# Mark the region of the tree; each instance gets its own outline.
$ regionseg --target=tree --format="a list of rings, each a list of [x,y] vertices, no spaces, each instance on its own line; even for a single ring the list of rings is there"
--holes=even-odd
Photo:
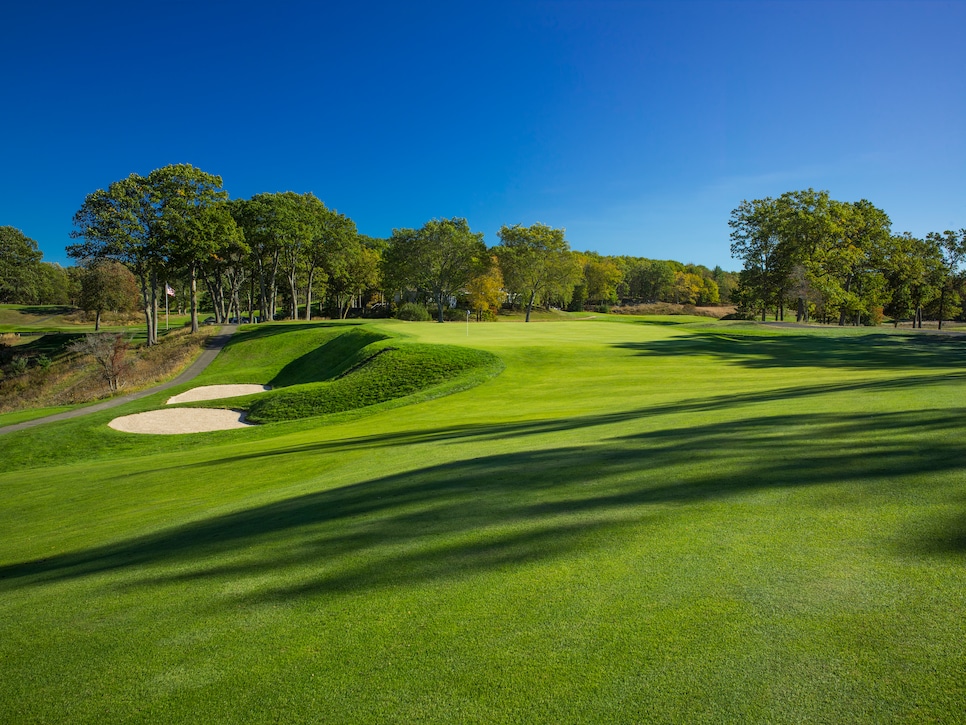
[[[0,303],[33,303],[37,290],[39,267],[42,257],[36,241],[26,236],[22,231],[10,226],[0,226]]]
[[[884,266],[891,298],[884,309],[893,317],[896,327],[902,317],[913,317],[913,327],[922,327],[923,308],[932,300],[939,296],[939,288],[942,283],[943,258],[939,244],[930,239],[925,240],[914,237],[908,232],[892,238]]]
[[[246,278],[246,262],[250,250],[245,240],[243,230],[238,227],[231,213],[231,205],[226,202],[218,202],[205,208],[197,221],[199,234],[208,235],[212,242],[212,253],[199,267],[210,295],[217,322],[223,322],[230,317],[241,318],[240,289]]]
[[[586,296],[588,301],[592,303],[616,303],[618,286],[624,277],[623,272],[613,260],[598,255],[584,254],[586,260],[583,265],[583,275],[586,286]]]
[[[326,258],[326,268],[328,275],[331,297],[335,302],[338,309],[340,318],[345,319],[348,314],[352,300],[368,289],[374,288],[379,284],[381,256],[377,250],[363,245],[357,234],[353,241],[342,247],[340,255],[333,255]]]
[[[346,216],[327,208],[320,202],[315,233],[309,247],[308,265],[309,269],[306,297],[306,320],[310,318],[312,287],[317,270],[321,273],[322,281],[327,283],[340,311],[339,317],[347,316],[352,294],[363,287],[376,284],[378,255],[371,250],[364,250],[354,222]],[[342,300],[347,300],[343,308]]]
[[[259,308],[261,319],[274,319],[276,310],[277,277],[281,264],[283,250],[294,227],[290,218],[292,206],[283,194],[263,193],[254,195],[250,200],[236,200],[231,203],[232,215],[243,231],[251,252],[251,259],[259,282]]]
[[[222,188],[222,178],[208,173],[187,164],[175,164],[156,169],[149,174],[146,181],[155,214],[152,225],[154,234],[160,238],[161,246],[171,262],[188,273],[189,284],[191,329],[193,333],[199,331],[197,282],[202,265],[213,256],[223,237],[235,234],[235,225],[229,214],[221,210],[206,212],[208,207],[227,200],[228,195]]]
[[[480,271],[488,259],[482,233],[472,233],[466,220],[462,218],[430,220],[420,230],[394,229],[382,260],[383,277],[398,289],[413,289],[427,293],[436,304],[438,321],[443,322],[443,311],[449,300],[459,294]]]
[[[546,303],[555,298],[566,304],[581,275],[580,265],[565,239],[563,229],[555,229],[540,223],[526,227],[521,225],[503,226],[498,233],[501,243],[496,250],[504,280],[510,292],[526,301],[526,321],[529,322],[531,311],[537,300]]]
[[[129,347],[129,339],[122,333],[90,333],[75,341],[69,346],[70,350],[80,354],[93,356],[100,367],[103,376],[108,383],[111,393],[116,392],[120,387],[122,374],[129,365],[126,355]]]
[[[157,228],[157,214],[146,178],[133,173],[125,179],[112,183],[107,190],[99,189],[88,195],[73,220],[75,230],[71,232],[71,237],[82,241],[67,248],[68,255],[85,263],[103,259],[113,259],[126,265],[138,279],[147,327],[147,345],[157,343],[158,274],[165,269],[166,257]]]
[[[95,332],[99,331],[101,316],[104,311],[129,311],[136,308],[138,291],[136,278],[125,266],[116,261],[104,259],[94,261],[82,271],[80,279],[81,288],[79,306],[86,311],[95,313]]]
[[[69,305],[69,279],[66,269],[56,263],[41,261],[36,269],[36,294],[34,302],[45,305]]]
[[[490,256],[488,265],[475,277],[467,284],[467,298],[471,309],[475,312],[477,321],[482,321],[485,314],[495,314],[505,297],[503,277],[496,256]]]
[[[768,307],[773,306],[779,316],[785,289],[794,261],[789,244],[783,244],[782,227],[778,204],[772,197],[751,201],[744,200],[732,213],[729,225],[732,229],[731,256],[742,260],[744,265],[740,275],[736,294],[742,306],[760,309],[761,319],[765,320]]]
[[[966,228],[957,232],[947,230],[940,234],[933,232],[927,234],[927,239],[939,249],[942,259],[942,263],[940,267],[938,326],[941,330],[946,310],[946,303],[961,275],[961,266],[966,258]]]

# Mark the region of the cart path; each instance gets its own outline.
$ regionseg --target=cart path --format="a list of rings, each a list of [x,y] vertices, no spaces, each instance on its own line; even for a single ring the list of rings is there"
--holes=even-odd
[[[173,380],[150,388],[112,398],[96,404],[11,425],[0,427],[0,435],[26,429],[47,423],[70,419],[120,406],[127,403],[177,386],[192,380],[205,370],[227,343],[237,329],[237,325],[223,325],[218,334],[211,338],[199,357]]]

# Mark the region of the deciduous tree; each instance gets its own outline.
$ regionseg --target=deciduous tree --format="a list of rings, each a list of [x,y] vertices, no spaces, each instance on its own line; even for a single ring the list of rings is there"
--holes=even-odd
[[[81,291],[79,300],[81,309],[95,313],[95,332],[99,331],[101,316],[104,311],[130,311],[136,308],[138,295],[137,282],[133,274],[121,263],[109,259],[93,260],[82,272],[80,278]]]
[[[495,249],[505,283],[511,292],[524,300],[526,312],[525,321],[529,321],[533,306],[538,301],[546,303],[556,298],[566,305],[575,285],[580,280],[581,270],[579,263],[564,237],[565,231],[538,223],[525,228],[521,225],[503,226],[498,233],[502,243]]]
[[[430,220],[420,229],[394,229],[384,254],[382,267],[384,278],[399,289],[408,288],[426,292],[437,306],[437,321],[443,322],[443,311],[449,299],[459,294],[480,271],[489,259],[482,233],[472,233],[466,220],[461,218]]]
[[[42,255],[35,240],[28,237],[20,230],[10,226],[0,226],[0,302],[25,304],[33,302],[36,295]]]

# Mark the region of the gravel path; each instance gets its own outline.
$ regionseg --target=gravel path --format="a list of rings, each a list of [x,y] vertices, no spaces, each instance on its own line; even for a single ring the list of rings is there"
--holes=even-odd
[[[185,370],[173,380],[151,388],[117,397],[92,405],[8,426],[0,427],[0,435],[33,427],[50,422],[65,420],[113,408],[149,395],[181,385],[194,379],[212,362],[237,329],[237,325],[224,325],[216,336],[211,338],[202,354]]]

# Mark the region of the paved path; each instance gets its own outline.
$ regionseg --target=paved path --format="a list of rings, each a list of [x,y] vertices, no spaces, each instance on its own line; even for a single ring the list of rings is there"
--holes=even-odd
[[[237,329],[237,325],[224,325],[216,336],[212,337],[199,357],[177,377],[170,381],[154,387],[120,396],[92,405],[16,424],[0,427],[0,435],[29,428],[50,422],[65,420],[113,408],[158,392],[163,391],[193,380],[213,361]]]

